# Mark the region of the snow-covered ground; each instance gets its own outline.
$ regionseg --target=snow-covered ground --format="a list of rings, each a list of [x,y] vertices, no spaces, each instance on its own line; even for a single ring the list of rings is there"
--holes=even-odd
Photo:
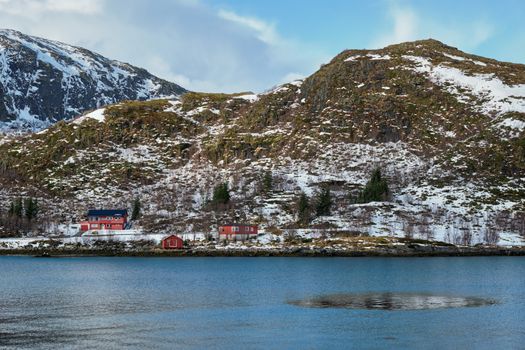
[[[493,74],[468,74],[458,68],[450,67],[445,64],[434,65],[429,58],[422,57],[418,56],[404,55],[403,58],[414,63],[413,69],[414,71],[428,75],[431,80],[445,89],[456,97],[459,102],[466,103],[471,102],[471,96],[474,96],[478,101],[482,101],[479,107],[476,107],[478,111],[490,116],[496,113],[500,115],[510,112],[516,112],[525,113],[525,84],[513,85],[508,85]]]
[[[515,215],[524,201],[518,198],[494,198],[494,192],[507,193],[524,188],[520,181],[492,187],[463,178],[452,170],[443,165],[439,149],[429,146],[424,149],[409,139],[396,142],[380,142],[358,134],[358,142],[351,142],[343,126],[352,116],[350,111],[340,104],[327,102],[305,131],[294,125],[309,106],[301,92],[302,80],[278,86],[262,94],[233,95],[224,103],[228,106],[221,110],[209,99],[204,98],[199,106],[197,97],[189,109],[183,108],[183,101],[175,99],[169,101],[164,110],[170,117],[197,130],[195,134],[173,131],[168,137],[160,133],[141,143],[119,144],[110,142],[100,148],[71,150],[71,156],[58,162],[58,166],[46,170],[46,180],[56,188],[73,189],[67,203],[61,201],[49,202],[55,208],[54,219],[61,220],[73,207],[77,216],[87,207],[128,206],[131,198],[140,197],[144,205],[144,213],[152,222],[152,226],[167,232],[201,232],[212,233],[222,221],[232,219],[259,223],[263,233],[255,242],[262,245],[282,242],[290,227],[297,227],[296,206],[298,197],[303,193],[310,197],[312,206],[320,189],[329,186],[334,201],[331,215],[314,218],[309,228],[292,233],[308,239],[345,232],[372,236],[411,237],[461,244],[496,243],[503,245],[523,245],[523,229],[515,223],[523,219]],[[525,128],[525,123],[518,114],[508,118],[505,112],[525,112],[525,85],[507,85],[495,75],[469,73],[457,68],[466,62],[481,67],[474,59],[444,53],[447,60],[439,64],[425,56],[369,53],[347,57],[348,66],[358,61],[369,60],[380,66],[388,66],[391,60],[397,60],[394,69],[401,69],[404,75],[421,74],[454,96],[458,101],[468,103],[472,97],[480,104],[471,104],[481,112],[491,115],[489,130],[501,129],[519,135]],[[275,99],[279,105],[282,96],[288,96],[284,104],[289,107],[274,125],[248,128],[231,107],[236,104],[246,108],[264,99]],[[392,195],[388,202],[355,204],[355,192],[363,188],[377,166],[388,180]],[[214,212],[207,208],[215,185],[227,182],[234,205],[223,212]],[[383,81],[375,85],[354,80],[347,85],[336,88],[339,93],[354,85],[366,94],[368,89],[382,98],[396,93],[396,81]],[[122,168],[150,174],[142,184],[132,183],[132,177],[127,178],[128,184],[120,187],[111,170],[122,176]],[[441,125],[429,125],[429,129],[450,145],[463,135],[460,129],[449,130]],[[89,118],[105,124],[105,108],[100,108],[72,122],[78,125]],[[261,193],[261,176],[270,172],[273,182],[273,190]],[[138,235],[100,235],[98,239],[136,240]],[[64,178],[60,173],[74,165],[80,169],[84,163],[90,165]],[[273,149],[270,141],[274,138],[288,140],[281,149]],[[459,153],[449,160],[454,164],[468,155]],[[181,146],[192,148],[188,155],[178,156]],[[217,159],[212,161],[208,150],[217,151]],[[20,151],[30,148],[32,144],[23,144]],[[362,123],[371,125],[375,121],[371,118]],[[442,179],[443,183],[437,184],[430,181]],[[148,236],[158,242],[160,236]],[[99,163],[101,153],[107,157]],[[453,174],[456,182],[448,183]]]
[[[27,246],[36,245],[40,242],[44,244],[50,240],[54,240],[59,242],[62,244],[72,244],[91,245],[97,241],[129,242],[144,241],[152,241],[156,244],[159,244],[163,238],[169,236],[169,234],[146,234],[128,233],[108,234],[100,233],[102,234],[93,235],[71,236],[72,237],[62,236],[51,237],[47,236],[28,237],[12,238],[0,238],[0,249],[14,249],[23,248]],[[181,234],[176,234],[184,240],[191,241],[200,241],[204,240],[204,234],[200,233],[185,233]]]
[[[102,108],[86,114],[78,118],[73,121],[74,124],[80,124],[89,119],[93,119],[99,122],[104,122],[105,118],[105,108]]]

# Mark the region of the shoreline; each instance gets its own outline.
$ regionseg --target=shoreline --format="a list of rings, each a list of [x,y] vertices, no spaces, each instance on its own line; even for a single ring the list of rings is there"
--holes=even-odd
[[[97,249],[49,249],[41,248],[27,249],[23,248],[17,249],[0,249],[0,256],[19,256],[52,257],[464,257],[487,256],[525,256],[525,248],[520,247],[428,247],[432,249],[388,249],[380,248],[360,250],[316,249],[292,248],[282,249],[199,249],[165,250],[157,249],[129,250]]]

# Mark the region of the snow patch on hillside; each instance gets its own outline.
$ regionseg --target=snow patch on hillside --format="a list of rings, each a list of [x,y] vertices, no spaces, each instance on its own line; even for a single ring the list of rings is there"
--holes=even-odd
[[[244,95],[237,96],[233,97],[236,99],[240,99],[248,101],[252,103],[257,101],[259,98],[259,96],[255,94],[246,94]]]
[[[136,163],[153,162],[157,161],[157,155],[152,152],[151,148],[145,145],[141,145],[136,147],[130,148],[119,148],[115,155],[122,160],[124,160],[130,163]]]
[[[449,54],[445,53],[443,53],[443,55],[454,60],[460,61],[464,61],[467,60],[463,57]]]
[[[89,119],[93,119],[99,122],[103,122],[105,121],[105,117],[104,112],[105,114],[105,108],[102,108],[86,114],[72,121],[73,124],[81,124],[85,121]]]
[[[497,124],[502,127],[506,127],[520,131],[523,131],[525,128],[525,121],[509,118]]]
[[[525,129],[525,121],[512,118],[508,118],[494,124],[495,127],[503,131],[505,136],[509,138],[512,138],[519,137]]]
[[[430,59],[417,56],[404,55],[403,58],[417,64],[412,68],[415,72],[427,74],[433,82],[443,87],[450,93],[456,97],[458,101],[464,103],[471,102],[472,95],[479,100],[480,107],[474,107],[480,112],[490,116],[495,114],[500,115],[510,112],[516,112],[525,113],[525,84],[513,85],[507,85],[493,74],[480,74],[468,75],[459,69],[446,66],[442,64],[435,66],[431,63]]]
[[[371,60],[390,60],[392,57],[389,55],[369,54],[365,55],[355,55],[351,56],[344,60],[346,62],[351,62],[356,61],[362,58],[368,58]]]
[[[35,131],[44,129],[52,125],[51,121],[45,120],[40,120],[36,115],[32,114],[29,107],[27,105],[22,109],[12,109],[12,111],[18,114],[18,118],[14,120],[6,122],[0,122],[0,132],[5,133],[13,133],[15,134],[20,133],[20,130],[24,130]]]

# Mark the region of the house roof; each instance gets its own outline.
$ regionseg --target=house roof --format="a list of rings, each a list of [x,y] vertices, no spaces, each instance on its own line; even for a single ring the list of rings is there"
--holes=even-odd
[[[182,238],[174,234],[172,234],[167,236],[166,236],[162,238],[162,241],[167,240],[167,239],[175,237],[176,238],[182,240]]]
[[[231,223],[227,223],[229,224],[224,224],[220,225],[221,227],[228,226],[238,227],[243,226],[258,226],[254,224],[245,224]]]
[[[125,216],[129,215],[127,209],[95,209],[93,210],[89,210],[87,215],[88,217],[107,216]]]

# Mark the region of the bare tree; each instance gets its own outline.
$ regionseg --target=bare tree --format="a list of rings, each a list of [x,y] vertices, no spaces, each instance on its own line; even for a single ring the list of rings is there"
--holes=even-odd
[[[525,212],[516,212],[511,222],[512,222],[514,227],[511,228],[523,237],[525,237]]]
[[[461,243],[464,245],[471,245],[472,243],[472,232],[467,222],[463,220],[461,220],[460,223],[460,228],[462,239],[461,238]]]
[[[410,219],[405,220],[407,221],[403,221],[403,227],[402,227],[405,237],[406,238],[411,239],[414,237],[414,233],[415,229],[414,224]]]
[[[494,245],[498,243],[499,239],[499,235],[496,229],[489,225],[488,224],[485,228],[484,239],[485,242],[491,245]]]
[[[451,226],[447,226],[446,229],[446,231],[445,242],[450,243],[452,243],[453,242],[452,237],[451,231],[453,231],[453,228]]]
[[[433,232],[431,228],[431,215],[428,213],[424,213],[423,215],[421,224],[419,228],[419,233],[422,238],[428,240],[433,240],[434,238]]]
[[[452,243],[456,245],[458,245],[462,243],[462,237],[460,233],[460,231],[458,227],[454,225],[452,228]]]

